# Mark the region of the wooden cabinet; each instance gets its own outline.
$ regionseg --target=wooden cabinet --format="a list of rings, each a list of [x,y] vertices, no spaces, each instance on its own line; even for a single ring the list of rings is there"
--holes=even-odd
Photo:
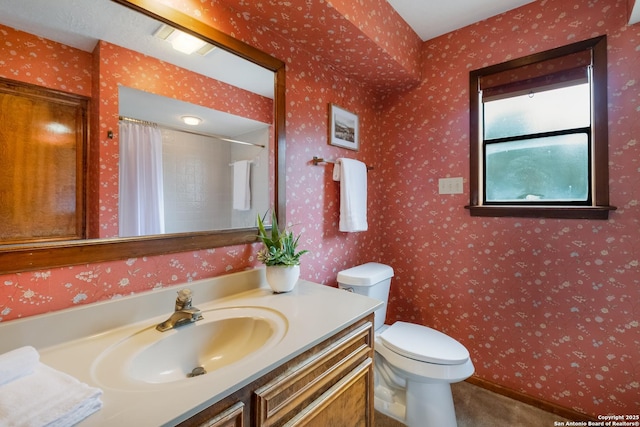
[[[370,400],[368,393],[372,379],[372,360],[368,359],[352,371],[295,416],[284,426],[342,427],[373,426],[372,411],[368,407]],[[278,425],[276,423],[263,425]]]
[[[88,140],[88,111],[89,99],[82,96],[64,93],[32,84],[0,78],[0,224],[0,240],[5,244],[29,243],[81,239],[85,238],[85,213],[86,155]]]
[[[237,402],[237,403],[210,419],[198,424],[199,427],[243,427],[244,412],[245,406],[243,402]]]
[[[373,314],[355,323],[245,387],[187,420],[180,426],[268,427],[291,426],[373,427]]]

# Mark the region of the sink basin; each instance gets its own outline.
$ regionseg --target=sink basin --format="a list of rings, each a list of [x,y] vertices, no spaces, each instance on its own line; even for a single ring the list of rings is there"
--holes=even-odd
[[[94,362],[92,372],[95,380],[105,387],[125,387],[129,388],[133,385],[149,385],[193,380],[194,373],[202,374],[202,367],[207,374],[228,366],[249,363],[278,343],[286,333],[287,327],[286,319],[279,312],[261,307],[233,307],[203,311],[203,320],[164,332],[157,331],[154,324],[132,334],[106,349]]]

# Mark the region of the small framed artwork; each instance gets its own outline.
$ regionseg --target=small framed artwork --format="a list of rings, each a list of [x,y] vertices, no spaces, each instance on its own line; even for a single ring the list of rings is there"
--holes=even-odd
[[[341,147],[353,150],[359,150],[359,123],[358,116],[331,103],[329,113],[330,145]]]

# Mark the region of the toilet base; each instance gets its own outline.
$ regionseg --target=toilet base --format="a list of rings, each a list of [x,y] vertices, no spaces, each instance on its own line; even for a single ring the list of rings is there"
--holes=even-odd
[[[388,392],[389,390],[382,387],[376,387],[375,391],[374,404],[375,410],[403,424],[406,424],[406,412],[405,393],[394,395],[396,396],[390,396]]]
[[[406,423],[409,427],[457,427],[457,423],[455,413],[451,388],[449,383],[426,383],[413,381],[409,381],[407,389],[406,400],[407,404]]]
[[[377,385],[375,389],[375,397],[374,406],[377,411],[410,427],[457,427],[455,412],[450,383],[428,383],[409,381],[405,391],[394,387],[388,388],[382,385]]]

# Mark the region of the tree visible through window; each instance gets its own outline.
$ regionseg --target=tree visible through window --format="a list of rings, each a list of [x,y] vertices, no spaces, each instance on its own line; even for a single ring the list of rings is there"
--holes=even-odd
[[[602,37],[471,72],[471,203],[468,207],[474,216],[520,216],[582,218],[607,218],[609,210],[616,209],[608,206],[606,78],[606,39]]]

